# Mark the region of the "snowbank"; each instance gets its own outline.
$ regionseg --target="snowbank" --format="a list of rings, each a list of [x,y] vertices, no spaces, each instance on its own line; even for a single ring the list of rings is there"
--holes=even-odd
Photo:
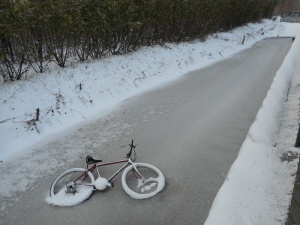
[[[293,179],[292,174],[295,170],[296,163],[288,163],[280,160],[280,155],[283,152],[278,152],[276,148],[277,144],[277,137],[281,112],[284,100],[286,100],[290,81],[295,72],[296,65],[300,63],[300,32],[298,32],[294,42],[281,67],[277,73],[253,124],[251,126],[245,141],[241,147],[239,154],[236,160],[233,164],[223,185],[217,194],[205,225],[236,225],[259,224],[270,225],[283,224],[290,201],[290,196],[286,194],[292,191],[293,184]]]

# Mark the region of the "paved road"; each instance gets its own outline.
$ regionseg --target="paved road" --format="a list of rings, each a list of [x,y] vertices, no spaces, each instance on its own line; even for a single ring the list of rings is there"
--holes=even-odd
[[[49,156],[61,161],[56,168],[52,168],[52,175],[46,176],[37,183],[29,191],[18,196],[18,203],[14,202],[12,206],[7,206],[6,213],[1,219],[3,224],[54,224],[58,225],[77,224],[181,224],[203,224],[208,215],[213,200],[226,177],[227,172],[234,161],[250,127],[275,75],[291,45],[291,39],[272,39],[259,42],[250,49],[235,55],[231,58],[201,70],[193,72],[174,82],[123,102],[118,108],[97,120],[81,126],[44,146],[37,147],[35,151],[49,152]],[[145,162],[155,165],[163,172],[166,178],[166,186],[163,192],[148,200],[135,200],[126,195],[121,186],[120,179],[116,179],[114,188],[101,192],[95,192],[90,199],[75,207],[57,207],[46,205],[45,197],[52,181],[61,171],[63,162],[68,161],[68,157],[83,158],[87,153],[100,156],[106,160],[116,160],[122,158],[127,151],[127,145],[132,138],[137,142],[138,161]],[[70,163],[68,167],[83,165],[83,160]],[[109,175],[113,172],[114,168],[107,168],[102,173]]]

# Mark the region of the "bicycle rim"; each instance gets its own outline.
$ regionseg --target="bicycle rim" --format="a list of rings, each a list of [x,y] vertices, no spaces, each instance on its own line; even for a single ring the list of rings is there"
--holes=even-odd
[[[145,199],[151,197],[155,195],[163,189],[165,185],[165,179],[163,175],[160,170],[153,166],[149,164],[143,163],[134,164],[138,171],[135,171],[135,168],[132,166],[128,167],[124,172],[122,176],[122,184],[124,189],[127,194],[133,198],[138,199]],[[141,180],[141,174],[143,178]]]

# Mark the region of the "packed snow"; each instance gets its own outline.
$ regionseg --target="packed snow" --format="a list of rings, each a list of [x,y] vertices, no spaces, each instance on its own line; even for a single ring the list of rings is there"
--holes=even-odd
[[[105,190],[106,188],[111,186],[111,185],[106,178],[100,177],[98,177],[95,181],[95,188],[98,190]]]
[[[20,157],[26,158],[34,145],[47,141],[58,133],[82,122],[90,121],[100,116],[124,100],[175,79],[189,72],[203,67],[228,57],[239,51],[250,47],[256,42],[269,37],[295,37],[300,24],[291,24],[270,20],[265,20],[260,23],[247,25],[224,33],[218,33],[208,36],[205,42],[197,41],[178,44],[166,44],[162,46],[145,47],[136,52],[75,65],[69,64],[68,68],[57,68],[52,66],[50,71],[44,74],[28,74],[27,79],[11,83],[0,83],[0,143],[0,169],[7,172],[0,174],[0,214],[4,214],[6,209],[13,201],[17,201],[16,194],[29,190],[38,179],[50,173],[57,166],[56,159],[44,153],[34,162],[21,161]],[[286,160],[299,153],[298,149],[292,148],[298,127],[298,109],[300,89],[300,83],[299,48],[299,33],[293,45],[282,66],[277,73],[271,88],[244,143],[241,148],[240,152],[214,202],[206,224],[226,224],[230,225],[251,224],[282,224],[285,220],[298,159]],[[288,100],[284,102],[291,77],[292,79]],[[37,107],[40,112],[39,121],[35,121]],[[73,159],[68,158],[66,164]],[[49,159],[45,163],[42,159]],[[34,169],[39,165],[39,170]],[[282,111],[282,105],[286,110]],[[14,161],[15,167],[11,166]]]
[[[47,196],[46,200],[48,204],[50,204],[60,206],[72,206],[80,204],[82,202],[87,199],[91,196],[93,191],[93,187],[84,186],[80,185],[77,189],[78,192],[74,194],[68,193],[65,192],[65,189],[61,189],[55,196]]]

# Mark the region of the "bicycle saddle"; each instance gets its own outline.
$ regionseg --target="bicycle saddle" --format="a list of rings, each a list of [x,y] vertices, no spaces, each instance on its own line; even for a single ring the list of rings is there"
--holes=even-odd
[[[98,162],[102,162],[102,160],[96,159],[95,159],[92,157],[88,155],[86,158],[86,163],[89,164],[93,164]]]

